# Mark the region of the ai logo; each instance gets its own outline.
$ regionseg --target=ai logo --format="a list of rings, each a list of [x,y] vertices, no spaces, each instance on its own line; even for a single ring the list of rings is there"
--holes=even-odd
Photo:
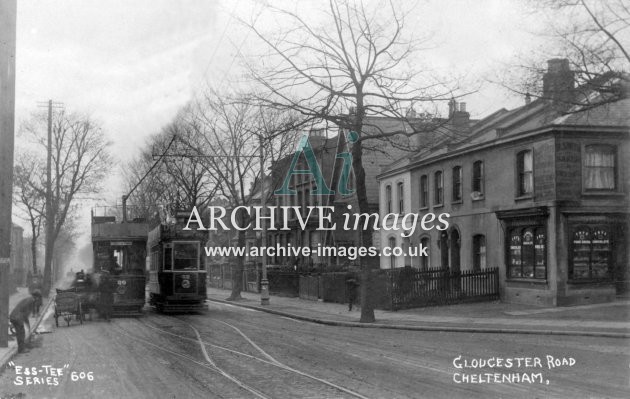
[[[316,189],[311,192],[311,195],[330,195],[335,194],[335,191],[330,189],[327,185],[323,176],[312,147],[309,142],[308,135],[304,135],[300,140],[286,176],[280,189],[274,191],[274,195],[295,195],[298,193],[289,187],[292,175],[313,175],[316,186]],[[342,168],[338,185],[338,190],[341,195],[350,195],[354,193],[354,189],[349,189],[348,185],[352,168],[352,154],[348,152],[338,153],[336,157],[342,160]],[[301,154],[303,154],[309,169],[296,169],[297,164]],[[357,141],[359,137],[358,133],[350,131],[347,136],[347,142],[352,143]]]

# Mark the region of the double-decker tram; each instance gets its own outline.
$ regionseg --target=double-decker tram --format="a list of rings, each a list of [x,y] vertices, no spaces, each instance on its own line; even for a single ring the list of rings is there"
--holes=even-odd
[[[184,230],[180,218],[180,223],[174,224],[161,224],[149,232],[147,248],[149,255],[149,286],[150,296],[149,303],[161,312],[178,312],[197,311],[205,309],[206,289],[206,274],[204,257],[202,251],[206,236],[203,232],[199,232],[195,230]]]
[[[148,229],[148,225],[145,219],[141,218],[127,220],[125,216],[126,209],[123,208],[123,217],[117,216],[117,212],[110,212],[106,215],[96,215],[93,209],[91,229],[94,261],[93,266],[97,281],[104,272],[108,273],[115,286],[114,293],[113,316],[141,315],[146,300],[146,248]]]

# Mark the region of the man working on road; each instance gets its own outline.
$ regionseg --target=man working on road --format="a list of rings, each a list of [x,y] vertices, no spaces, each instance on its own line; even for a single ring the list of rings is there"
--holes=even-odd
[[[18,346],[18,352],[21,353],[27,352],[27,348],[25,346],[25,324],[30,328],[29,316],[32,312],[33,308],[36,303],[41,303],[41,293],[38,291],[34,291],[31,296],[21,300],[15,307],[10,314],[10,321],[16,331],[16,335]]]
[[[349,307],[349,311],[352,311],[352,307],[355,301],[357,296],[358,286],[359,285],[355,273],[349,270],[346,275],[345,281],[346,287],[346,293]]]

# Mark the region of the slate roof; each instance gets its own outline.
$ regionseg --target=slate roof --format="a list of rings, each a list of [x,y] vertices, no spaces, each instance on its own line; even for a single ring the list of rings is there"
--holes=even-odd
[[[444,139],[438,146],[420,152],[410,157],[407,162],[399,160],[382,169],[383,173],[405,167],[457,151],[465,151],[484,144],[491,144],[494,140],[517,138],[525,134],[552,129],[569,131],[602,129],[607,128],[617,129],[630,127],[630,97],[626,96],[619,100],[612,102],[601,101],[602,97],[592,92],[587,102],[572,105],[567,109],[560,109],[547,99],[540,99],[512,110],[500,109],[471,125],[467,137],[459,140],[455,139]]]

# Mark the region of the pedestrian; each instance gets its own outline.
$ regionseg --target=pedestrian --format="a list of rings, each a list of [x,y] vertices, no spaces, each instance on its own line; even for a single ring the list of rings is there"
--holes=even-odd
[[[39,316],[40,309],[42,305],[42,297],[41,292],[39,289],[35,289],[32,294],[36,298],[34,303],[33,304],[32,314],[34,318],[35,317]]]
[[[113,281],[108,271],[103,270],[101,274],[100,280],[98,288],[99,296],[99,310],[100,316],[109,322],[113,311],[114,294],[114,290]]]
[[[18,353],[23,353],[28,352],[25,342],[25,338],[26,334],[25,329],[25,324],[30,328],[29,315],[32,313],[34,304],[39,301],[41,304],[41,293],[38,291],[34,291],[30,296],[21,300],[15,307],[10,314],[10,321],[15,331],[18,345]]]
[[[357,295],[358,282],[356,276],[354,272],[349,271],[346,275],[345,283],[346,287],[346,292],[348,303],[348,310],[352,312],[352,307],[356,299]]]

